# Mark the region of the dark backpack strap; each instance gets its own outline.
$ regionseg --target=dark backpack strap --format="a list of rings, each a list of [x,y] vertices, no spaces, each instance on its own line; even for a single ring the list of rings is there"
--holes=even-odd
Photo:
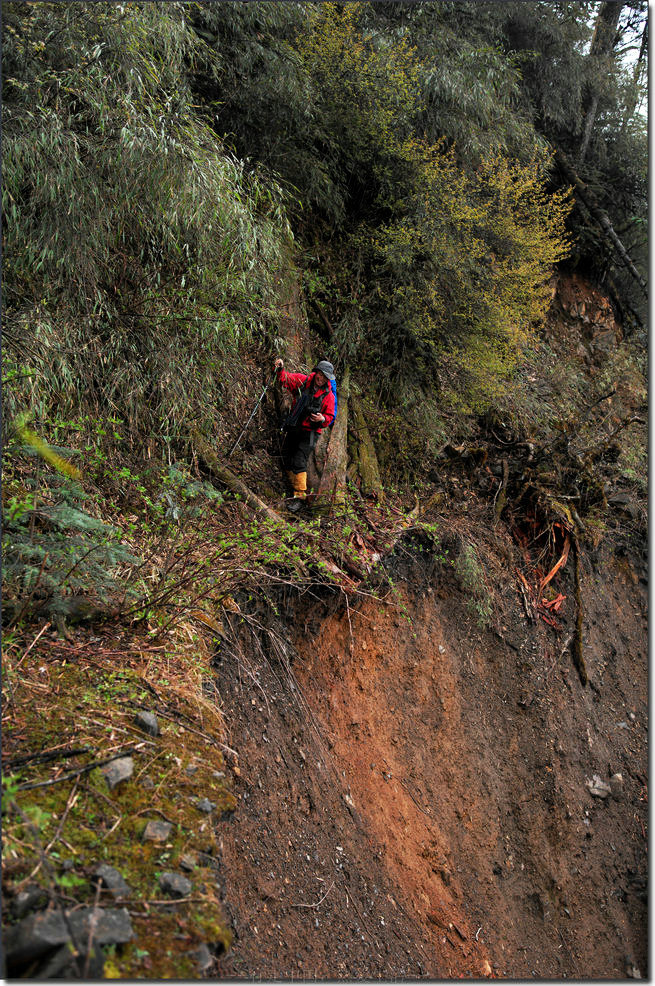
[[[309,381],[309,377],[301,390],[294,406],[283,423],[283,428],[291,428],[299,426],[304,416],[303,413],[308,403],[309,397],[308,391]]]

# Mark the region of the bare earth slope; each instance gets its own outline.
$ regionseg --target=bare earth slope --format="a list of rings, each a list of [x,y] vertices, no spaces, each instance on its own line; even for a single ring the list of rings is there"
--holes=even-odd
[[[311,597],[267,624],[287,639],[285,659],[247,638],[218,662],[219,686],[230,728],[230,743],[240,752],[239,807],[230,821],[222,824],[222,885],[236,938],[220,969],[223,976],[371,979],[405,977],[618,978],[647,972],[647,716],[646,591],[625,565],[608,556],[583,572],[585,656],[590,683],[585,689],[560,641],[545,624],[527,624],[517,594],[507,595],[502,634],[479,630],[467,611],[465,596],[445,567],[400,549],[393,562],[399,592],[385,604],[372,598],[347,607],[343,598],[324,602]],[[597,774],[606,782],[618,772],[624,781],[617,797],[593,798],[586,784]]]

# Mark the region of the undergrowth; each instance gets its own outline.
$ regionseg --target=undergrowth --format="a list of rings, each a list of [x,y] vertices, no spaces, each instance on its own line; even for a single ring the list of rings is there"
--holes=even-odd
[[[218,952],[229,946],[230,937],[218,899],[215,876],[217,846],[213,820],[237,804],[229,788],[230,771],[226,763],[225,727],[211,673],[212,637],[191,619],[168,635],[166,647],[154,646],[145,635],[111,630],[100,635],[78,634],[72,645],[44,627],[31,639],[24,628],[5,635],[3,670],[3,858],[6,921],[21,889],[41,887],[45,901],[58,908],[98,902],[115,907],[111,893],[97,888],[94,871],[101,862],[117,868],[132,891],[119,905],[129,907],[134,935],[132,943],[114,949],[105,958],[104,977],[168,978],[173,974],[192,978],[198,973],[190,953],[195,944],[208,943]],[[177,869],[183,860],[194,891],[167,916],[157,905],[163,896],[157,881],[162,872]],[[123,753],[134,761],[133,777],[110,790],[99,764]],[[134,724],[135,713],[142,708],[156,713],[161,731],[158,737],[147,736]],[[154,842],[143,840],[146,823],[164,819],[172,824],[168,838]],[[211,817],[198,810],[197,801],[208,797],[215,804]]]

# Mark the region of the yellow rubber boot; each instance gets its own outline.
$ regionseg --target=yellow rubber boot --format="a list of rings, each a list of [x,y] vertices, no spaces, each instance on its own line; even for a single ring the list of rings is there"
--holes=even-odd
[[[299,473],[291,473],[291,480],[294,491],[294,495],[293,500],[287,502],[287,509],[294,513],[301,509],[306,496],[307,476],[306,471]]]
[[[292,484],[294,489],[294,498],[305,498],[307,486],[307,472],[301,472],[293,474]]]

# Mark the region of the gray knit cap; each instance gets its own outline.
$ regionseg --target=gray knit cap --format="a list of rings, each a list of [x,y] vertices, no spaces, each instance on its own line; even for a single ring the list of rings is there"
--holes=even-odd
[[[333,364],[325,360],[321,360],[323,361],[319,361],[315,368],[315,371],[319,371],[325,375],[328,380],[333,381],[336,379],[334,372]]]

